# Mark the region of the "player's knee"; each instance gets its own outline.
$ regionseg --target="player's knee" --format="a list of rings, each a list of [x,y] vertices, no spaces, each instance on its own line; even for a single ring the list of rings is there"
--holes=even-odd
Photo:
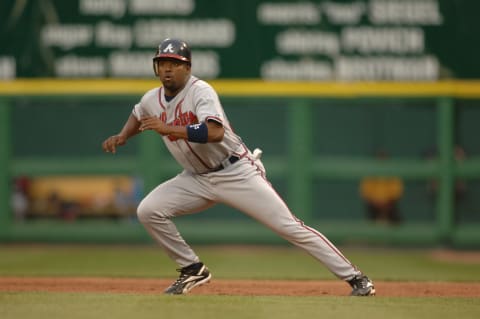
[[[137,210],[137,216],[138,220],[142,223],[148,223],[151,219],[154,213],[153,207],[147,202],[144,200],[138,205]]]
[[[163,211],[162,209],[157,206],[159,205],[154,205],[149,201],[144,199],[138,206],[137,211],[137,216],[138,220],[142,223],[148,223],[152,221],[152,219],[157,219],[159,220],[164,218],[168,218],[168,214],[164,212]]]

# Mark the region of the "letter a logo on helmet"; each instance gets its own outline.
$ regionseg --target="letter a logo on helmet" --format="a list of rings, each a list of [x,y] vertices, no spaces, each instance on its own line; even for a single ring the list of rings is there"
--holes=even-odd
[[[164,48],[162,52],[165,53],[170,52],[168,53],[173,53],[175,52],[172,43],[169,43],[167,47],[165,49]]]

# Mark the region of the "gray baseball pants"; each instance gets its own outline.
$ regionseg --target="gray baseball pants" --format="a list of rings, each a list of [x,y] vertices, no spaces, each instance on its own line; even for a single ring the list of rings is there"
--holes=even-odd
[[[246,157],[234,164],[222,170],[206,174],[194,174],[184,171],[175,177],[159,185],[146,196],[139,205],[137,211],[138,218],[152,237],[181,268],[200,261],[200,259],[185,241],[170,218],[202,211],[218,203],[223,203],[236,209],[250,216],[266,226],[288,241],[304,250],[323,264],[337,277],[344,280],[349,280],[361,272],[321,233],[306,225],[292,214],[287,206],[265,177],[263,165],[260,160],[254,161]]]

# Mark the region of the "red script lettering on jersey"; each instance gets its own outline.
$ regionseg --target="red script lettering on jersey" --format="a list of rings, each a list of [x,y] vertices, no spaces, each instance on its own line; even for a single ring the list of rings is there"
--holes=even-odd
[[[183,113],[179,113],[176,118],[172,121],[168,123],[166,123],[166,112],[162,112],[160,116],[158,117],[162,120],[161,121],[169,125],[180,126],[185,126],[193,124],[198,124],[199,122],[197,116],[191,111],[190,111]],[[168,136],[169,140],[171,141],[175,141],[179,138],[171,136]]]

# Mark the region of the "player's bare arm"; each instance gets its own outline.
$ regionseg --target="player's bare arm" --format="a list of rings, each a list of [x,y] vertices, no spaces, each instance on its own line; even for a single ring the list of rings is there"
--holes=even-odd
[[[116,154],[116,147],[126,144],[126,141],[131,137],[139,133],[139,128],[141,124],[135,117],[131,114],[119,134],[108,137],[102,144],[102,147],[105,152]]]
[[[153,117],[146,117],[141,119],[141,124],[139,128],[140,131],[149,130],[153,130],[157,132],[162,135],[167,135],[182,139],[188,139],[188,127],[184,126],[168,125],[162,121],[157,117],[151,116]],[[213,143],[222,141],[224,134],[224,129],[222,125],[214,121],[209,121],[204,125],[206,125],[207,135],[207,142]]]

